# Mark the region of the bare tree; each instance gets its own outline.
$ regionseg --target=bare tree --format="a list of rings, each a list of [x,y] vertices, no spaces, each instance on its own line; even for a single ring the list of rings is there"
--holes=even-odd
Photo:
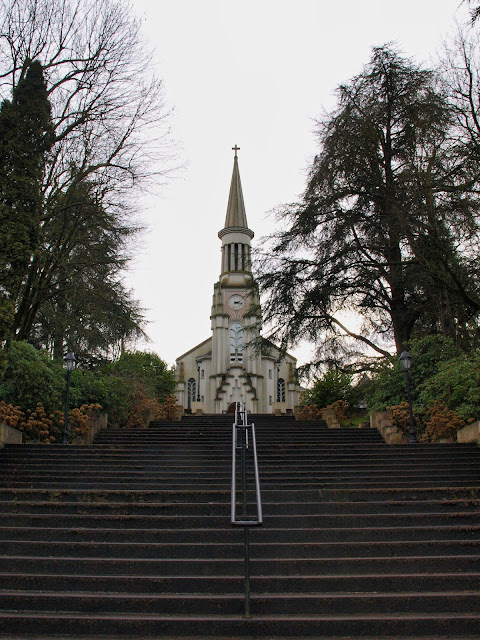
[[[471,13],[471,19],[473,25],[480,17],[480,5],[475,1],[477,0],[463,0],[463,2],[467,4],[472,7],[470,13]],[[473,6],[473,8],[472,5],[476,5],[477,6]]]
[[[132,222],[134,194],[147,183],[153,188],[162,183],[171,164],[173,153],[168,130],[168,113],[164,104],[163,85],[153,71],[152,55],[141,34],[139,20],[134,17],[129,3],[118,0],[0,0],[0,96],[7,99],[27,72],[32,61],[37,60],[43,65],[56,140],[44,164],[43,199],[38,246],[23,277],[24,284],[16,302],[17,311],[14,330],[18,337],[27,338],[34,325],[41,306],[52,301],[58,292],[62,274],[75,250],[75,237],[85,238],[85,232],[77,232],[85,222],[84,210],[92,210],[91,203],[95,203],[97,211],[108,211],[110,224],[113,216],[119,229],[123,229],[125,243],[137,226]],[[125,246],[116,247],[122,254],[118,264],[125,264]],[[79,192],[87,197],[84,202],[78,200]]]
[[[163,85],[153,74],[151,55],[141,36],[139,21],[132,16],[129,5],[119,0],[61,0],[53,3],[48,0],[0,0],[0,13],[5,16],[0,28],[0,68],[1,90],[6,97],[25,74],[31,61],[37,59],[42,63],[47,82],[49,99],[52,104],[57,144],[49,164],[45,184],[46,191],[66,188],[72,181],[72,168],[75,174],[73,180],[80,181],[94,174],[100,188],[115,191],[128,189],[135,181],[153,175],[160,175],[166,168],[151,161],[164,159],[167,129],[160,129],[167,116],[163,102]],[[144,144],[148,140],[148,151]]]
[[[458,128],[458,137],[466,147],[478,154],[480,153],[480,69],[478,61],[480,50],[480,44],[478,36],[471,31],[459,28],[456,36],[453,41],[445,46],[441,69],[449,94],[450,101],[455,112]]]

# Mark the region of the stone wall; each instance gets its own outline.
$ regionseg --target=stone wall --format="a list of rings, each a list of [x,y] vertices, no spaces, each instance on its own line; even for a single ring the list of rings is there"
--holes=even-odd
[[[21,431],[18,430],[3,423],[0,423],[0,448],[4,446],[4,444],[21,444],[23,439],[23,435]]]
[[[322,419],[319,411],[315,411],[311,416],[306,415],[305,407],[296,404],[293,411],[293,415],[296,421],[309,421],[313,420],[314,421]]]
[[[378,430],[387,444],[393,444],[406,443],[407,440],[402,432],[397,429],[393,424],[391,415],[389,411],[384,411],[380,412],[370,412],[370,427]]]
[[[195,415],[200,416],[204,415],[205,411],[205,403],[200,401],[192,401],[191,406],[191,413]]]
[[[285,402],[273,402],[272,407],[272,411],[273,415],[278,416],[287,414],[287,403]]]
[[[464,427],[457,432],[457,441],[460,443],[466,443],[475,442],[480,446],[480,421],[471,424]]]
[[[329,429],[334,429],[339,428],[342,426],[334,410],[332,409],[324,409],[322,413],[322,418],[326,423]]]
[[[90,414],[89,419],[89,424],[90,428],[88,433],[81,437],[75,439],[74,444],[92,444],[92,443],[98,432],[102,429],[107,427],[108,421],[108,417],[107,413],[104,413],[95,411]]]

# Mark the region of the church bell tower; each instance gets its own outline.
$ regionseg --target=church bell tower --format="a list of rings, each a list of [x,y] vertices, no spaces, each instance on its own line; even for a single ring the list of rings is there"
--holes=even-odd
[[[281,413],[292,412],[298,401],[299,388],[295,378],[296,359],[288,353],[282,353],[274,344],[266,343],[260,348],[261,311],[258,289],[253,277],[251,259],[251,243],[254,233],[248,226],[240,177],[237,152],[239,148],[235,145],[233,170],[224,227],[218,233],[221,244],[220,276],[214,287],[210,318],[211,322],[211,336],[176,359],[176,391],[178,404],[190,413],[222,414],[231,411],[235,402],[241,401],[250,413]]]
[[[228,408],[233,402],[242,401],[250,411],[256,412],[258,408],[257,388],[260,381],[261,357],[255,353],[259,346],[252,342],[259,336],[261,322],[259,298],[252,274],[251,261],[251,243],[254,233],[248,226],[240,177],[237,152],[239,148],[234,146],[234,163],[224,228],[219,231],[218,235],[222,243],[220,279],[214,286],[213,301],[211,315],[212,337],[212,381],[215,386],[216,411],[220,412],[220,407]]]

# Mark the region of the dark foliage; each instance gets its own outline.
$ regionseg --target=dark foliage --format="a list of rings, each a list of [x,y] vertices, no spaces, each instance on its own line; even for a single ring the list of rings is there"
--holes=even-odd
[[[362,73],[338,89],[338,107],[318,123],[319,152],[311,167],[308,184],[301,201],[279,211],[285,230],[269,238],[260,267],[259,285],[268,298],[264,318],[272,327],[272,337],[287,345],[305,338],[318,346],[316,365],[342,366],[366,363],[365,350],[379,357],[388,356],[391,341],[399,352],[406,348],[412,336],[438,332],[468,343],[480,308],[477,261],[473,260],[473,248],[480,238],[477,219],[478,198],[474,187],[479,163],[471,154],[467,161],[455,136],[456,118],[442,84],[434,72],[422,69],[387,46],[374,49],[372,59]],[[361,328],[349,328],[351,314],[361,318]]]

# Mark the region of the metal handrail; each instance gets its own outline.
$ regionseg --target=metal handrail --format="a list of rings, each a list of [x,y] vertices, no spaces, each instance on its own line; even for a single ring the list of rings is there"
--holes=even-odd
[[[242,526],[244,530],[245,560],[245,617],[250,617],[250,569],[249,536],[250,527],[257,527],[262,525],[263,521],[258,462],[256,444],[255,428],[253,423],[248,424],[247,412],[242,403],[237,402],[235,409],[235,420],[233,424],[232,449],[232,475],[231,498],[231,526]],[[254,508],[255,513],[253,517],[248,515],[247,478],[247,451],[251,452],[251,460],[253,464],[255,483],[255,497]],[[240,463],[241,479],[239,488],[242,505],[241,514],[237,516],[237,450],[240,450]]]

